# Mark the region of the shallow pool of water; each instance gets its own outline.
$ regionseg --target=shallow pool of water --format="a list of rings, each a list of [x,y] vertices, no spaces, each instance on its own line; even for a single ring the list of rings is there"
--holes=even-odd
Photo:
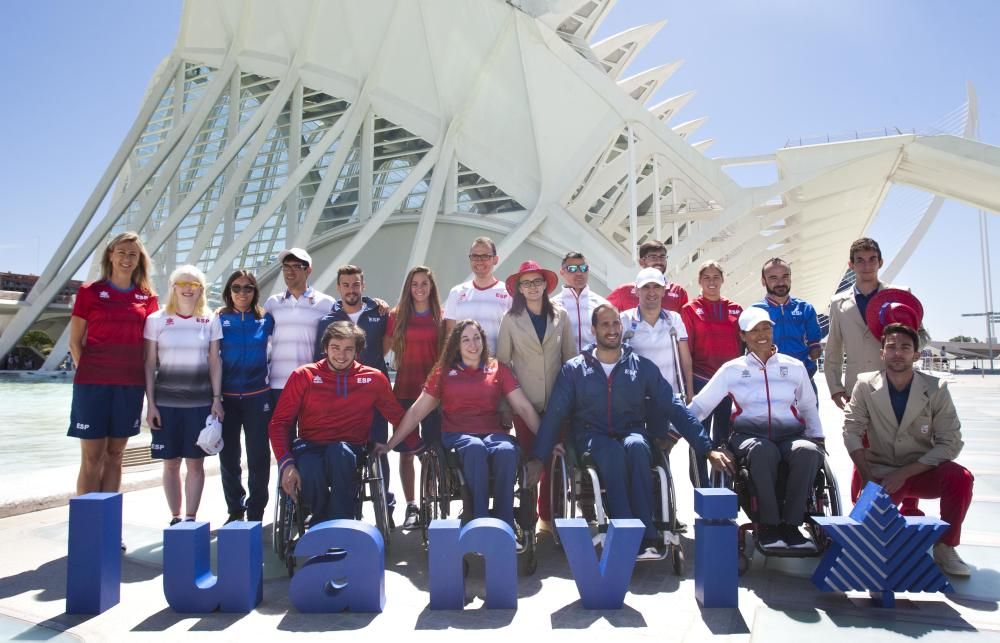
[[[72,387],[71,379],[45,380],[36,381],[17,376],[0,375],[0,439],[4,452],[4,476],[24,471],[34,471],[42,467],[59,467],[79,464],[79,440],[66,435],[71,407]]]

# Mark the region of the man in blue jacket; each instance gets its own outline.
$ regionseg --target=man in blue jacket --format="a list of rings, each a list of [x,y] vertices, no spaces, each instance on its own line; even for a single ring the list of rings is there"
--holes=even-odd
[[[714,468],[732,470],[733,463],[724,451],[714,449],[703,427],[674,396],[670,385],[664,380],[655,364],[622,346],[622,326],[618,311],[608,303],[594,308],[592,322],[596,343],[563,365],[548,403],[528,464],[529,485],[534,484],[558,437],[560,428],[566,419],[571,422],[571,436],[579,452],[589,452],[596,463],[606,490],[610,518],[639,518],[647,528],[638,559],[657,558],[657,533],[653,525],[653,482],[650,474],[652,455],[649,437],[665,437],[668,420],[690,442],[699,455],[707,455]]]
[[[761,273],[761,282],[766,291],[765,299],[752,305],[766,310],[773,323],[773,341],[780,353],[799,359],[805,366],[811,381],[817,370],[816,360],[822,352],[821,340],[823,336],[814,307],[806,301],[790,296],[791,270],[789,264],[782,259],[776,257],[770,259],[763,265]],[[812,383],[814,393],[817,387]]]

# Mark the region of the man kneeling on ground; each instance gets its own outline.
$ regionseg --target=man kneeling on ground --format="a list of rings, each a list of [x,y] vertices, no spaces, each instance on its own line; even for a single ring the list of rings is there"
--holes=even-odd
[[[954,549],[960,542],[961,528],[972,499],[973,475],[955,461],[963,446],[957,412],[945,382],[912,368],[920,355],[917,349],[919,318],[907,324],[891,323],[874,334],[882,341],[881,353],[885,370],[860,374],[845,411],[844,441],[856,467],[852,488],[852,501],[856,501],[862,487],[870,480],[879,483],[897,504],[905,498],[940,498],[941,519],[949,523],[950,527],[934,547],[934,559],[945,573],[956,576],[970,576],[970,570]],[[897,302],[888,317],[906,317]]]

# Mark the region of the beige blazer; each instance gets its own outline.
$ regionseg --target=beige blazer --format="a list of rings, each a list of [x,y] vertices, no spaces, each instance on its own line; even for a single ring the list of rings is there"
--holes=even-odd
[[[863,438],[866,434],[870,443],[864,455],[871,466],[873,475],[880,478],[903,466],[917,461],[932,466],[956,459],[963,446],[957,412],[945,382],[919,371],[915,371],[902,421],[898,423],[892,407],[884,372],[863,373],[859,377],[845,411],[844,440],[848,453],[863,448]]]
[[[831,396],[838,393],[851,391],[860,373],[878,371],[884,369],[880,353],[881,345],[868,328],[857,307],[853,287],[832,297],[829,313],[830,322],[825,351],[824,372]],[[880,289],[893,288],[910,290],[901,286],[880,283]],[[920,326],[921,345],[927,342],[926,331]],[[842,373],[846,354],[846,373]]]
[[[539,413],[543,411],[550,395],[556,378],[563,363],[577,354],[575,336],[566,311],[560,307],[555,307],[555,317],[547,322],[544,340],[540,342],[527,312],[517,315],[508,312],[502,317],[497,340],[497,359],[512,369],[526,395]]]

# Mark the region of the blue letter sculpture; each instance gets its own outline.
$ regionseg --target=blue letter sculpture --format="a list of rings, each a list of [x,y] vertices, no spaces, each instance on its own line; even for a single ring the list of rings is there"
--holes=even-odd
[[[465,553],[481,553],[485,559],[486,590],[485,607],[489,609],[515,609],[517,605],[517,574],[516,543],[513,531],[507,523],[495,518],[479,518],[471,521],[463,528],[459,520],[434,520],[428,528],[430,609],[464,609],[464,581],[462,560]]]
[[[70,499],[67,572],[66,612],[70,614],[100,614],[120,601],[122,498],[121,493],[90,493]]]
[[[894,592],[951,592],[955,591],[927,552],[947,529],[948,523],[929,517],[902,517],[890,498],[878,484],[868,482],[849,517],[819,517],[813,518],[833,541],[811,578],[813,582],[822,591],[868,590],[877,604],[884,607],[894,607]]]
[[[355,612],[381,612],[385,605],[384,544],[382,536],[374,526],[359,521],[339,519],[320,523],[309,529],[297,543],[294,554],[298,557],[311,557],[292,577],[289,589],[290,600],[301,613],[333,613],[348,610]]]
[[[738,506],[736,494],[727,489],[706,488],[694,490],[695,511],[700,517],[695,520],[695,592],[698,603],[705,608],[738,607],[738,570],[737,525],[734,520],[737,514]]]
[[[164,530],[163,555],[163,582],[165,599],[174,611],[182,613],[209,613],[218,610],[230,613],[249,613],[262,600],[263,570],[261,524],[257,522],[233,521],[217,531],[217,547],[218,575],[212,575],[211,567],[209,524],[204,522],[183,521]]]
[[[637,519],[611,519],[606,537],[600,562],[597,561],[588,524],[584,519],[560,519],[554,521],[584,608],[589,609],[621,609],[628,589],[636,557],[645,529],[643,523]]]

